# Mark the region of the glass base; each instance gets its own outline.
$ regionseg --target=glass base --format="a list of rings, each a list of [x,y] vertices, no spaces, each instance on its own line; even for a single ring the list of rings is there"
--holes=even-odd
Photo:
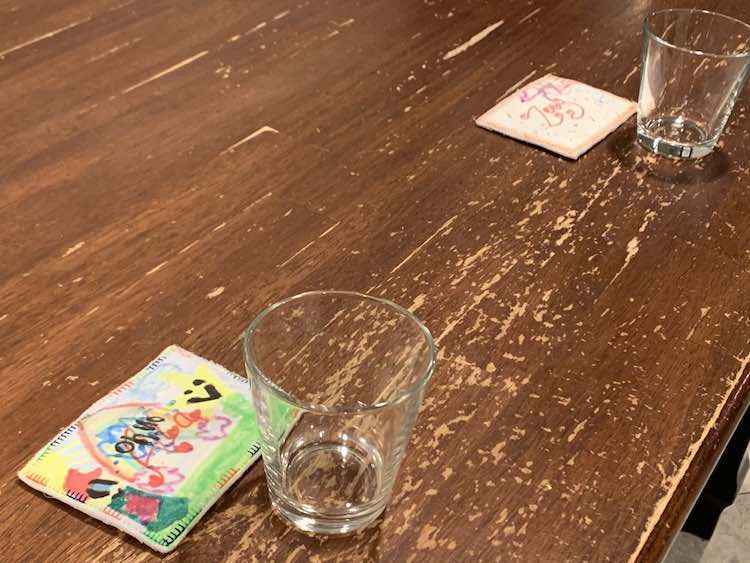
[[[285,501],[276,495],[269,488],[269,495],[273,509],[281,518],[294,528],[307,533],[316,535],[337,536],[351,534],[364,528],[376,520],[383,511],[385,507],[384,503],[367,512],[344,515],[312,515]]]
[[[637,127],[637,137],[640,144],[650,151],[665,156],[694,159],[703,157],[711,153],[716,142],[716,138],[709,138],[704,127],[697,123],[681,116],[662,116],[654,118],[639,120]]]
[[[387,498],[386,489],[382,487],[382,461],[378,451],[363,440],[358,442],[342,439],[336,442],[291,443],[297,448],[290,448],[281,485],[276,487],[269,480],[269,490],[272,503],[277,512],[294,526],[309,533],[329,535],[347,534],[365,527],[377,518],[383,510]]]

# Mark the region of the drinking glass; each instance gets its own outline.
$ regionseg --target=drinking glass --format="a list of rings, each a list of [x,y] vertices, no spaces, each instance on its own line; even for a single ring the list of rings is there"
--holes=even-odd
[[[414,424],[425,387],[436,365],[436,349],[428,329],[409,311],[383,299],[342,291],[317,291],[297,295],[262,310],[246,331],[244,343],[244,358],[261,438],[261,447],[270,499],[276,511],[300,530],[320,534],[343,534],[362,528],[376,519],[385,507]]]
[[[736,100],[746,81],[750,60],[750,26],[733,18],[704,10],[675,9],[656,12],[645,18],[643,32],[642,69],[638,106],[637,133],[639,142],[649,150],[663,155],[687,158],[701,158],[712,151],[730,115]]]

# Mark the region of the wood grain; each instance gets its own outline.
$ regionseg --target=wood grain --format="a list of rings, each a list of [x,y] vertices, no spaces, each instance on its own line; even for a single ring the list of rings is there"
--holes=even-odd
[[[750,246],[748,96],[742,95],[717,152],[702,161],[677,163],[653,157],[635,146],[632,120],[575,163],[479,129],[471,121],[515,86],[550,71],[635,99],[638,92],[641,18],[664,2],[512,2],[384,1],[350,3],[127,0],[1,0],[0,24],[0,373],[4,387],[0,416],[6,439],[0,463],[0,531],[10,560],[156,560],[145,547],[25,488],[14,474],[40,446],[105,392],[137,371],[170,342],[242,371],[239,334],[267,303],[308,289],[333,288],[370,292],[412,307],[439,340],[440,359],[391,501],[379,524],[349,539],[313,539],[289,530],[270,512],[260,463],[238,482],[167,560],[379,560],[657,561],[667,548],[748,401]],[[748,21],[750,10],[742,0],[701,3]]]

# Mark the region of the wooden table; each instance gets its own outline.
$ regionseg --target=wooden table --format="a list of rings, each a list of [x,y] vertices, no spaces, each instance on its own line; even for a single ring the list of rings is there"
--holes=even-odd
[[[676,163],[650,156],[635,145],[632,120],[575,163],[480,129],[472,120],[522,82],[553,71],[635,99],[639,80],[641,17],[655,6],[645,2],[287,2],[96,0],[1,0],[0,5],[0,372],[4,389],[0,412],[5,439],[0,464],[0,534],[9,560],[157,560],[146,547],[24,487],[14,474],[37,449],[93,402],[173,342],[242,372],[239,336],[254,314],[273,300],[312,288],[352,289],[386,296],[415,310],[437,337],[440,361],[386,514],[378,525],[350,539],[320,540],[295,533],[270,513],[261,463],[251,468],[167,560],[345,560],[656,561],[668,548],[748,400],[750,243],[748,94],[741,98],[718,151],[703,161]],[[750,7],[742,0],[722,1],[720,10],[750,20]]]

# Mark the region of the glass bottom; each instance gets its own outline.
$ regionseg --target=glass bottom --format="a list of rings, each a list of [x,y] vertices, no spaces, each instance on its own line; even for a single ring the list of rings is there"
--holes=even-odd
[[[695,159],[703,157],[711,153],[718,137],[709,137],[705,127],[701,124],[682,116],[658,116],[658,117],[638,120],[637,135],[639,143],[652,152],[666,156]]]
[[[289,458],[284,474],[282,487],[273,487],[269,481],[269,491],[272,504],[278,514],[298,529],[314,534],[337,535],[352,533],[370,524],[383,512],[387,495],[381,485],[381,465],[379,453],[351,441],[347,443],[329,442],[306,444],[296,449]]]
[[[273,508],[280,517],[293,527],[304,532],[317,535],[336,536],[354,533],[364,528],[376,520],[384,510],[384,503],[375,509],[365,513],[343,517],[337,517],[318,515],[311,516],[308,512],[302,510],[278,497],[269,489],[270,500]]]

